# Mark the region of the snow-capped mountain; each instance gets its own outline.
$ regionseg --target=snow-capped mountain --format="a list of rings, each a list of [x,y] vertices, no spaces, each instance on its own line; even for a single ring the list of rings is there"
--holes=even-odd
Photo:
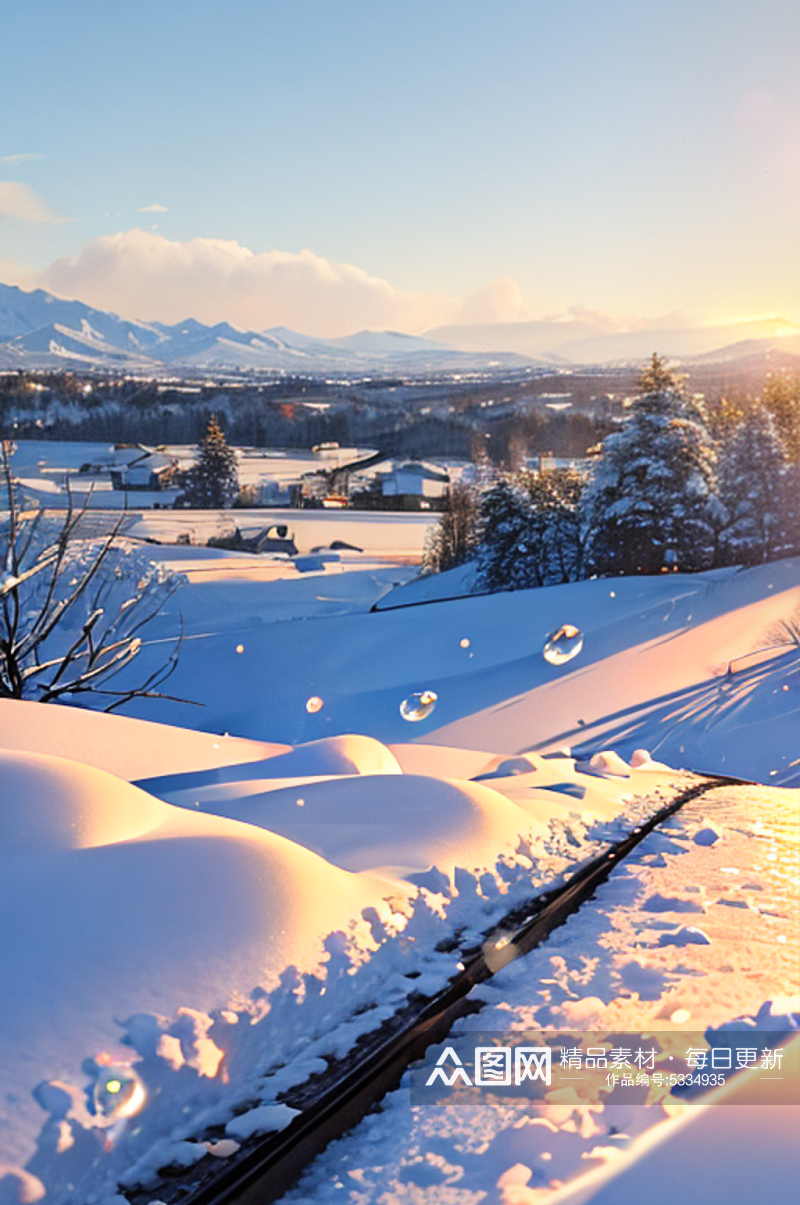
[[[243,331],[225,322],[209,326],[191,318],[173,325],[128,321],[76,301],[63,301],[39,289],[30,293],[0,283],[0,368],[111,368],[159,373],[171,369],[279,371],[298,374],[380,372],[434,372],[493,367],[514,368],[535,363],[529,357],[514,353],[489,353],[455,350],[442,343],[394,332],[365,331],[331,341],[303,335],[280,326],[264,331]]]
[[[224,321],[210,326],[191,318],[175,324],[129,321],[74,300],[62,300],[41,290],[29,292],[0,283],[0,369],[97,368],[160,374],[182,370],[231,372],[250,371],[311,375],[328,374],[397,374],[505,370],[535,366],[619,365],[640,363],[655,350],[670,357],[708,362],[762,354],[774,348],[796,356],[800,327],[780,319],[760,319],[717,325],[680,325],[681,314],[637,331],[611,331],[602,322],[575,316],[549,321],[441,326],[421,337],[398,332],[364,330],[344,337],[321,339],[278,326],[262,331],[243,331]]]

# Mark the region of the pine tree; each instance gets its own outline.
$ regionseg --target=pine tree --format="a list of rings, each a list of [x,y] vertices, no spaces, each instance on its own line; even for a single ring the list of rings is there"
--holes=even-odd
[[[581,537],[579,505],[584,486],[582,476],[571,470],[557,470],[549,472],[522,473],[515,479],[528,497],[528,513],[512,568],[512,580],[518,588],[537,587],[577,580],[581,566]]]
[[[766,408],[760,406],[753,409],[736,429],[723,449],[720,464],[720,500],[726,513],[721,536],[722,555],[726,563],[753,564],[769,561],[784,550],[790,534],[787,530],[787,515],[784,508],[786,467],[784,447],[772,418]]]
[[[657,352],[653,352],[650,360],[641,370],[637,379],[637,387],[641,395],[655,394],[667,392],[679,392],[683,384],[683,376],[668,368],[667,360],[659,356]]]
[[[184,498],[189,505],[198,509],[231,507],[238,493],[238,481],[236,453],[229,447],[215,415],[211,415],[206,433],[198,449],[197,461],[187,476]]]
[[[763,392],[763,402],[772,415],[784,446],[787,458],[792,464],[800,464],[800,370],[771,376]]]
[[[454,484],[446,495],[439,523],[429,529],[422,560],[422,571],[429,574],[443,572],[464,563],[474,554],[478,541],[478,506],[475,491],[461,484]]]
[[[621,430],[607,437],[584,498],[583,515],[588,567],[599,574],[657,573],[667,564],[689,571],[709,567],[715,554],[711,509],[714,486],[714,451],[701,405],[684,394],[677,379],[656,355],[640,378],[644,387],[656,386],[633,402],[629,418]]]
[[[794,463],[787,466],[783,474],[780,512],[783,516],[782,531],[782,543],[779,551],[782,556],[800,556],[800,464]]]
[[[514,562],[528,550],[524,536],[527,529],[530,507],[526,493],[510,476],[501,476],[482,496],[480,506],[480,544],[477,557],[478,569],[476,583],[479,588],[490,590],[514,588]]]

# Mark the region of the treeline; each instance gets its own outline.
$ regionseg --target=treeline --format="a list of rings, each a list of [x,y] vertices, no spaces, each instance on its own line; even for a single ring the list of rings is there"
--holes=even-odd
[[[605,437],[588,478],[568,470],[549,473],[505,472],[478,489],[453,489],[426,549],[423,568],[434,573],[474,559],[478,588],[492,590],[526,588],[579,580],[586,577],[701,570],[724,565],[755,564],[800,553],[800,373],[779,374],[769,381],[760,400],[717,406],[710,416],[701,401],[684,392],[681,382],[656,355],[640,377],[640,395],[633,401],[625,424]]]
[[[558,456],[580,457],[613,427],[613,423],[583,414],[552,414],[546,410],[494,419],[466,400],[449,412],[446,394],[433,413],[423,413],[409,401],[373,404],[356,395],[344,396],[334,388],[300,379],[269,386],[239,389],[201,388],[195,395],[165,388],[154,382],[124,381],[95,384],[67,374],[8,374],[0,378],[0,434],[22,439],[66,440],[108,443],[199,444],[212,417],[216,416],[230,445],[279,448],[308,447],[331,440],[343,446],[373,446],[388,456],[487,458],[500,467],[515,468],[529,454],[546,451]],[[330,399],[330,409],[318,409],[319,400]]]

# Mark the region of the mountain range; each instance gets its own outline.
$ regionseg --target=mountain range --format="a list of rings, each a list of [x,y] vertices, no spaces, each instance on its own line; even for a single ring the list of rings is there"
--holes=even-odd
[[[667,322],[632,331],[616,331],[589,316],[545,321],[439,327],[423,336],[367,330],[340,338],[320,339],[277,326],[263,331],[243,331],[223,321],[209,326],[190,318],[172,325],[127,320],[77,301],[60,299],[40,289],[30,292],[0,283],[0,369],[103,369],[164,375],[178,371],[240,372],[248,370],[302,375],[390,373],[414,374],[504,370],[561,365],[638,363],[654,350],[671,357],[724,359],[763,352],[774,344],[789,353],[800,354],[800,326],[780,320],[761,319],[718,326]]]

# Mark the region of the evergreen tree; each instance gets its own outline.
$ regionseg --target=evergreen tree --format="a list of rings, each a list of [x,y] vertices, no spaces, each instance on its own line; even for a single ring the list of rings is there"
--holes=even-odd
[[[800,464],[800,370],[772,376],[768,381],[763,393],[763,402],[772,415],[784,446],[787,459],[794,464]]]
[[[478,541],[478,506],[475,492],[467,486],[455,484],[446,495],[439,523],[429,529],[422,560],[422,571],[429,574],[443,572],[464,563],[474,554]]]
[[[215,415],[211,415],[205,435],[199,446],[197,461],[187,476],[184,498],[189,505],[198,509],[231,507],[238,493],[238,481],[236,453],[229,447]]]
[[[477,559],[478,564],[477,587],[488,590],[514,588],[514,566],[516,559],[528,551],[524,537],[529,519],[530,504],[525,491],[508,476],[501,476],[482,496],[480,506],[480,543]]]
[[[560,471],[537,473],[525,472],[500,478],[483,496],[481,503],[480,545],[478,552],[478,585],[486,589],[526,589],[576,580],[581,568],[580,516],[579,505],[584,482],[576,472]]]
[[[765,407],[755,407],[736,429],[723,449],[720,460],[720,499],[725,511],[725,520],[721,535],[722,554],[726,563],[753,564],[769,561],[784,551],[788,535],[785,508],[784,480],[786,475],[784,447],[771,416]]]
[[[582,477],[572,470],[556,470],[551,472],[527,473],[519,474],[517,481],[528,496],[528,511],[511,570],[511,579],[517,588],[536,587],[573,581],[579,576],[581,564],[581,537],[579,505],[584,485]]]
[[[667,564],[689,571],[710,566],[714,555],[714,536],[711,513],[714,484],[714,452],[702,407],[684,394],[677,379],[666,367],[665,362],[655,355],[640,379],[646,388],[655,387],[633,402],[629,418],[621,430],[607,437],[584,498],[583,515],[588,567],[599,574],[657,573]]]
[[[657,394],[667,392],[680,392],[683,384],[683,376],[670,369],[666,360],[654,352],[650,360],[641,370],[637,379],[637,387],[641,395]]]
[[[783,518],[781,537],[782,541],[779,554],[785,556],[800,556],[800,464],[790,464],[785,468],[782,480],[781,502],[780,511]]]

